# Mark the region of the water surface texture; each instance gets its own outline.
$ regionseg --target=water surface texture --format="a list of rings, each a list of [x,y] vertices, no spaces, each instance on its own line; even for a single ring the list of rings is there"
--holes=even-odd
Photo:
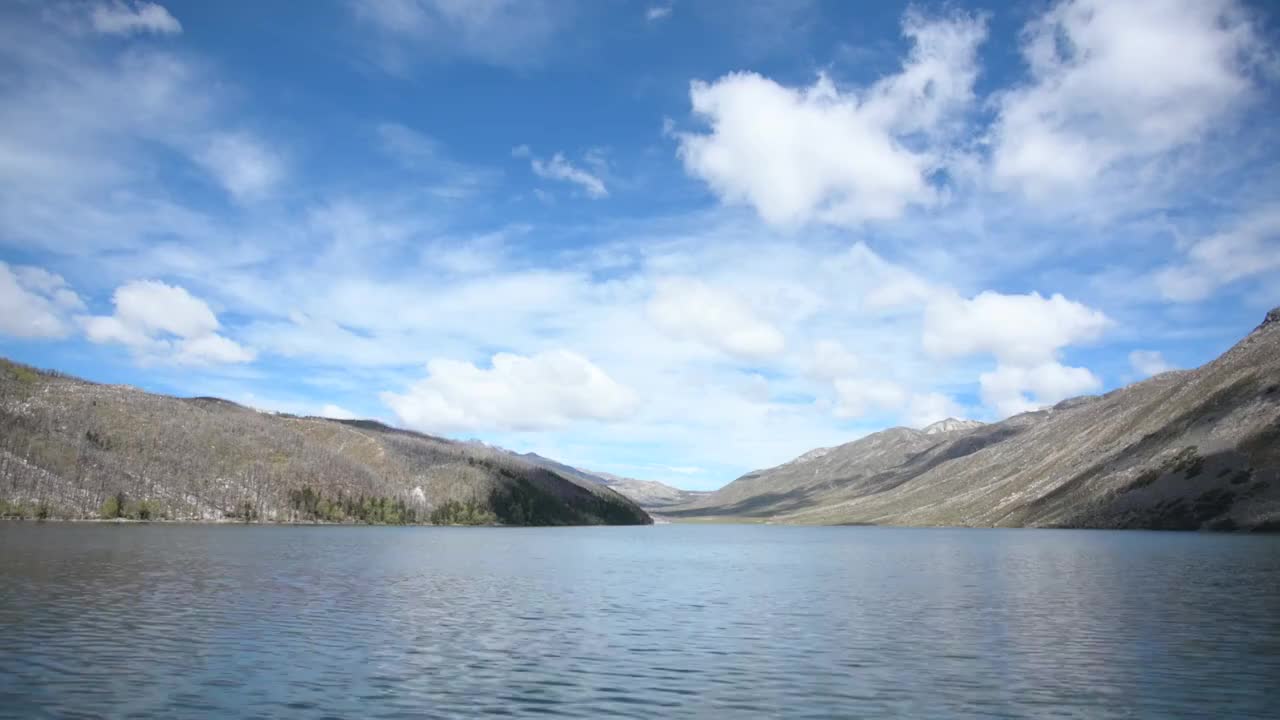
[[[0,523],[0,716],[148,716],[453,717],[477,715],[891,717],[1274,717],[1280,700],[1280,541],[1278,537],[1133,532],[714,526],[534,529],[331,527],[137,526]]]

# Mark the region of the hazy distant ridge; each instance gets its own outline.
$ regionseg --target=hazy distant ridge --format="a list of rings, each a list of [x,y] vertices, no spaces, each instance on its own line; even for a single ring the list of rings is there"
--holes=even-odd
[[[693,502],[709,493],[679,489],[658,481],[642,480],[600,472],[582,470],[533,453],[528,453],[518,456],[526,461],[582,481],[608,487],[629,498],[648,511],[659,512],[670,506]]]

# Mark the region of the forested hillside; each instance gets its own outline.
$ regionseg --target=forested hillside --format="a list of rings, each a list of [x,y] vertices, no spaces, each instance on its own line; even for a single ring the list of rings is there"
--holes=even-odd
[[[150,394],[131,387],[97,384],[0,360],[0,515],[31,517],[333,522],[549,525],[574,524],[640,524],[652,521],[636,504],[607,488],[577,482],[495,450],[392,428],[372,421],[344,421],[264,413],[217,398],[179,398]]]

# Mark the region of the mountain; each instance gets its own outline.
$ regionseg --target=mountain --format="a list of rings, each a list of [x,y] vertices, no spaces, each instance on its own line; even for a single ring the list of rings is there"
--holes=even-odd
[[[979,421],[948,418],[947,419],[933,423],[921,429],[924,434],[931,435],[972,430],[980,427],[985,424]]]
[[[608,487],[630,499],[647,511],[660,512],[667,507],[694,502],[709,493],[683,490],[657,481],[641,480],[619,476],[603,472],[585,471],[533,453],[526,453],[518,456],[529,463],[543,467],[565,476],[585,482]]]
[[[663,511],[670,517],[739,516],[800,523],[857,523],[920,525],[1280,530],[1280,311],[1278,307],[1247,337],[1214,361],[1194,370],[1168,372],[1097,397],[1077,398],[985,426],[949,420],[921,431],[895,427],[838,447],[808,453],[784,465],[746,474],[708,497]]]
[[[607,486],[631,499],[648,511],[661,513],[666,507],[694,502],[710,493],[699,491],[691,491],[678,488],[657,481],[636,479],[600,472],[595,475],[601,478]]]
[[[844,488],[861,483],[876,475],[902,464],[915,455],[948,438],[964,434],[964,430],[927,432],[903,427],[897,427],[869,435],[844,445],[810,451],[793,460],[773,468],[754,471],[735,480],[721,489],[689,503],[670,509],[681,515],[740,515],[750,517],[772,517],[809,508],[819,499],[832,495]]]
[[[568,465],[532,452],[519,454],[505,450],[521,461],[531,465],[547,469],[579,483],[591,486],[597,486],[608,485],[597,475]]]
[[[0,514],[83,518],[99,516],[207,520],[417,522],[536,525],[593,524],[640,524],[653,522],[638,505],[606,487],[576,480],[497,450],[388,427],[373,421],[348,421],[264,413],[216,398],[177,398],[147,393],[131,387],[97,384],[0,360]]]

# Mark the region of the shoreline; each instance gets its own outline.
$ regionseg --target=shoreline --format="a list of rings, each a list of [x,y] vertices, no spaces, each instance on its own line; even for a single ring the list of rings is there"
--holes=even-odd
[[[610,524],[550,525],[467,524],[401,523],[370,523],[311,521],[287,521],[247,522],[229,519],[169,519],[143,520],[127,518],[47,518],[43,519],[33,518],[2,517],[0,523],[7,522],[39,524],[61,523],[65,524],[146,525],[190,525],[268,527],[276,526],[287,527],[323,526],[330,527],[386,527],[471,528],[531,528],[608,527],[651,527],[654,523],[640,523],[628,525]]]
[[[242,526],[340,526],[363,527],[524,527],[497,524],[487,525],[439,525],[431,523],[406,523],[402,524],[382,523],[361,523],[318,521],[290,521],[246,522],[242,520],[226,519],[152,519],[144,520],[129,518],[29,518],[7,517],[0,518],[0,522],[7,521],[29,523],[106,524],[133,525],[219,525]]]
[[[180,519],[141,520],[125,518],[85,518],[81,519],[53,518],[44,519],[3,517],[0,522],[90,524],[145,525],[185,525],[287,527],[323,526],[328,527],[407,527],[464,528],[547,528],[590,527],[626,527],[743,525],[804,528],[868,528],[934,530],[1053,530],[1194,533],[1213,535],[1280,535],[1280,527],[1245,528],[1230,530],[1199,528],[1180,528],[1025,526],[906,525],[883,525],[871,523],[835,523],[829,524],[791,523],[752,518],[722,518],[711,520],[700,518],[673,520],[665,518],[650,524],[624,525],[563,525],[447,524],[417,523],[405,524],[292,521],[251,522],[227,519],[215,520]]]

